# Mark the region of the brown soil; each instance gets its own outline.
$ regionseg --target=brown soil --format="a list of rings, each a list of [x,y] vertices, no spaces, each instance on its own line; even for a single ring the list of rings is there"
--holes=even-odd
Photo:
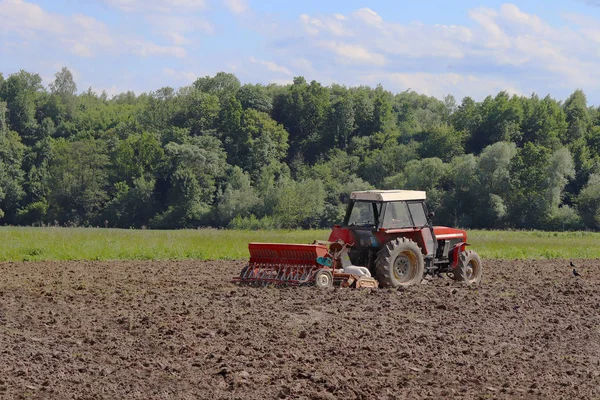
[[[244,262],[73,262],[0,264],[0,398],[107,399],[270,399],[274,398],[347,399],[461,398],[600,399],[600,325],[599,260],[575,261],[583,276],[575,279],[567,261],[485,261],[484,282],[479,288],[461,287],[443,278],[404,290],[285,288],[238,288],[228,281],[241,270]]]

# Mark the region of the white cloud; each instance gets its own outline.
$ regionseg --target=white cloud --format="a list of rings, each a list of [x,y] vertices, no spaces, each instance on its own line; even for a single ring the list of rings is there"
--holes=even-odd
[[[238,70],[238,66],[237,63],[233,62],[229,62],[228,64],[227,62],[226,69],[227,71],[224,72],[229,72],[234,73]]]
[[[541,20],[538,16],[531,14],[526,13],[521,11],[516,5],[512,4],[503,4],[501,7],[501,14],[506,20],[511,21],[518,25],[531,28],[534,32],[539,33],[547,32],[549,29],[548,25]]]
[[[143,57],[156,56],[170,56],[180,58],[184,58],[187,54],[185,49],[181,47],[173,46],[160,46],[148,41],[144,40],[130,40],[126,43],[133,53]]]
[[[206,0],[103,0],[107,3],[125,12],[132,13],[142,14],[147,22],[153,27],[155,31],[168,39],[173,44],[179,46],[189,44],[194,41],[189,38],[189,34],[199,32],[210,34],[214,34],[214,28],[212,24],[205,19],[198,16],[197,12],[206,9]]]
[[[322,22],[319,19],[313,18],[306,14],[302,14],[300,17],[300,21],[303,23],[305,31],[312,35],[316,35],[319,34],[319,30],[324,26]]]
[[[542,93],[571,91],[579,87],[600,92],[600,20],[594,17],[571,14],[562,15],[566,24],[551,23],[535,14],[526,12],[514,4],[506,3],[497,8],[481,7],[465,11],[471,22],[462,25],[413,23],[404,24],[391,21],[368,7],[346,14],[317,15],[301,14],[297,26],[283,27],[267,34],[278,44],[278,51],[290,58],[290,64],[298,67],[293,60],[304,59],[315,65],[309,72],[319,75],[320,79],[335,76],[337,82],[353,85],[358,76],[376,83],[375,77],[383,77],[392,87],[400,87],[409,80],[416,80],[419,88],[428,93],[440,93],[448,92],[468,94],[464,87],[475,93],[496,90],[507,90],[512,93],[537,91]]]
[[[376,12],[371,9],[367,8],[363,8],[354,12],[353,15],[356,18],[360,20],[364,23],[376,27],[383,27],[383,21],[382,17],[377,14]]]
[[[380,54],[372,52],[359,45],[350,44],[332,41],[319,41],[316,45],[329,50],[336,54],[342,63],[361,64],[368,64],[380,66],[386,63],[385,57]]]
[[[166,32],[168,33],[163,33],[168,37],[169,37],[173,44],[178,45],[182,45],[189,44],[190,42],[191,41],[181,34],[174,32]]]
[[[171,68],[163,68],[163,74],[168,77],[176,79],[177,81],[181,81],[187,84],[189,84],[193,82],[197,79],[199,75],[193,72],[189,71],[177,71]]]
[[[249,10],[249,6],[248,5],[247,0],[223,0],[225,5],[232,13],[237,14],[241,14]]]
[[[313,66],[312,62],[304,58],[297,58],[291,61],[293,66],[303,71],[311,71],[313,70]]]
[[[171,56],[181,58],[186,56],[186,50],[179,46],[162,46],[142,38],[131,37],[116,33],[104,23],[92,17],[80,14],[72,16],[65,16],[47,12],[37,5],[21,0],[1,0],[0,5],[0,30],[7,34],[16,35],[24,40],[35,39],[38,45],[56,47],[80,57],[94,57],[102,53],[115,54],[129,53],[144,56]]]
[[[440,25],[430,26],[418,23],[406,25],[385,22],[381,16],[371,9],[363,8],[352,13],[347,16],[339,15],[314,17],[304,14],[299,17],[302,29],[311,35],[322,39],[315,42],[316,46],[328,48],[333,53],[343,57],[339,60],[346,63],[350,60],[377,65],[386,65],[386,54],[401,55],[411,58],[428,57],[434,56],[439,57],[464,58],[465,48],[473,39],[473,31],[467,27],[451,25]],[[341,36],[345,37],[342,43],[338,40]]]
[[[115,39],[109,28],[102,22],[91,17],[79,14],[72,17],[73,26],[69,35],[73,40],[81,45],[84,45],[92,47],[97,46],[104,48],[109,48],[115,45]],[[79,34],[73,34],[75,29]]]
[[[155,31],[167,38],[174,45],[180,46],[192,43],[193,41],[189,36],[196,33],[201,32],[208,35],[214,34],[214,26],[207,20],[199,17],[193,16],[163,15],[148,15],[145,19],[153,27]]]
[[[200,10],[204,9],[206,6],[205,0],[103,0],[108,4],[117,8],[125,12],[135,12],[139,11],[146,12],[176,12]]]
[[[323,31],[331,34],[336,37],[351,36],[353,35],[352,30],[348,28],[344,22],[347,18],[340,14],[335,14],[331,17],[313,18],[306,14],[303,14],[299,17],[305,31],[312,35],[317,35]]]
[[[358,77],[361,83],[373,86],[381,82],[386,89],[398,92],[408,90],[440,98],[448,94],[453,94],[461,98],[466,96],[470,96],[476,98],[482,98],[488,95],[502,91],[506,91],[510,94],[523,95],[523,93],[508,82],[491,77],[486,77],[482,78],[471,75],[465,75],[453,73],[433,73],[418,72],[414,73],[379,73],[363,75]]]
[[[277,64],[274,62],[255,59],[256,58],[250,56],[249,61],[254,64],[259,64],[265,66],[269,71],[283,73],[283,74],[291,76],[292,72],[287,68]]]
[[[380,33],[369,38],[365,45],[369,44],[382,52],[407,57],[412,59],[426,57],[440,57],[454,59],[464,58],[466,50],[473,39],[473,34],[471,30],[465,27],[441,25],[427,26],[420,24],[413,24],[408,26],[392,25],[380,29]]]
[[[63,23],[57,15],[46,12],[38,5],[20,0],[4,0],[0,2],[0,30],[7,32],[18,32],[24,35],[30,35],[35,31],[56,34],[64,34],[67,30]]]
[[[482,28],[483,34],[482,38],[486,38],[483,44],[487,47],[493,49],[505,49],[511,46],[510,40],[506,34],[498,25],[496,21],[498,14],[495,10],[484,8],[469,11],[469,16],[480,24],[480,28]]]

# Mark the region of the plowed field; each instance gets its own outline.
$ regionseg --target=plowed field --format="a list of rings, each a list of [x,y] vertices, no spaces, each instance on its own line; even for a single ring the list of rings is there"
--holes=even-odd
[[[287,288],[238,288],[228,281],[242,269],[243,262],[65,262],[0,264],[0,398],[103,399],[395,399],[448,398],[599,399],[600,391],[600,260],[574,260],[582,277],[574,277],[567,261],[484,261],[484,281],[479,288],[457,286],[449,280],[439,279],[403,290]]]

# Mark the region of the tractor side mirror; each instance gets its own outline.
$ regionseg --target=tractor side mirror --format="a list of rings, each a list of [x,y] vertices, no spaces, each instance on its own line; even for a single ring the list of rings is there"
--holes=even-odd
[[[435,214],[435,212],[431,211],[428,214],[428,219],[431,220],[434,218]]]

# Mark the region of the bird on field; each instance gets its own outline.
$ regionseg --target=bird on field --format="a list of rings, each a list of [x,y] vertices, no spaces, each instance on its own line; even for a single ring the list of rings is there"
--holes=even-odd
[[[570,261],[570,266],[574,268],[577,267],[572,263],[574,262]]]
[[[574,268],[573,269],[573,274],[575,277],[579,277],[581,276],[579,272]]]

